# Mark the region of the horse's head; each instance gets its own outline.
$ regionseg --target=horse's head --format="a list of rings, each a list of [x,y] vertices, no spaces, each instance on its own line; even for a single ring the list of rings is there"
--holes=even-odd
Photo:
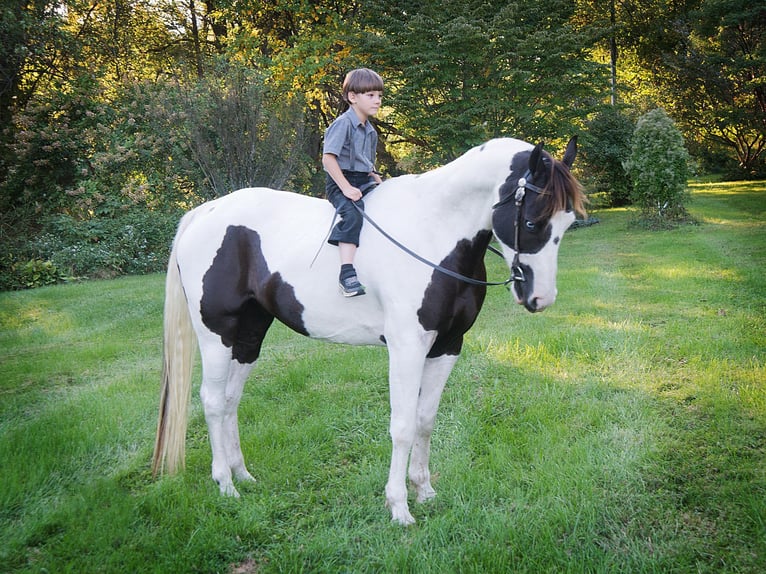
[[[494,206],[493,225],[495,235],[501,243],[505,257],[511,267],[513,279],[512,291],[517,302],[524,305],[530,312],[540,311],[554,302],[557,294],[556,283],[558,249],[563,235],[575,219],[575,211],[584,213],[583,205],[585,198],[580,185],[569,171],[577,152],[576,136],[570,140],[562,161],[554,159],[538,145],[532,150],[518,153],[512,159],[510,175],[499,189],[499,202]]]

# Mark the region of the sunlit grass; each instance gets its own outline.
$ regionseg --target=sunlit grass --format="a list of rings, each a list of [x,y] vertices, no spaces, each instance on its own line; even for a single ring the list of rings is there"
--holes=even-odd
[[[385,349],[335,346],[304,339],[277,325],[270,331],[260,362],[248,384],[240,411],[243,449],[257,483],[243,486],[241,500],[222,499],[210,477],[210,448],[198,397],[199,371],[197,367],[188,438],[187,470],[179,476],[152,480],[149,468],[158,397],[163,277],[156,275],[0,294],[0,571],[19,572],[745,572],[758,573],[766,561],[766,269],[766,185],[749,184],[695,184],[690,209],[701,224],[656,233],[628,227],[629,213],[621,209],[598,212],[600,224],[568,233],[561,248],[558,303],[541,314],[529,315],[502,288],[492,289],[445,392],[433,441],[434,484],[439,494],[431,504],[411,506],[418,524],[409,530],[392,526],[382,500],[390,453]],[[502,261],[488,256],[491,278],[505,274]]]

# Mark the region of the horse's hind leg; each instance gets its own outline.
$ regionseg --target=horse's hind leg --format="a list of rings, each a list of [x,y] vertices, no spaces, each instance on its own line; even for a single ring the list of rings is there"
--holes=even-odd
[[[240,443],[237,413],[245,382],[260,353],[262,342],[274,318],[253,299],[248,299],[240,306],[236,315],[208,310],[208,322],[219,328],[216,332],[210,331],[208,338],[200,338],[200,348],[202,359],[203,380],[200,393],[207,423],[212,453],[212,475],[224,495],[239,496],[231,477],[241,480],[253,480],[245,465]],[[232,341],[231,346],[222,345],[222,341]]]
[[[417,492],[417,502],[423,502],[434,497],[436,493],[431,484],[431,477],[429,468],[430,442],[435,419],[444,387],[451,371],[458,357],[454,355],[444,355],[437,358],[426,359],[417,406],[416,432],[411,454],[409,470],[409,477]]]
[[[222,495],[239,496],[231,477],[241,480],[254,480],[246,468],[240,444],[237,412],[246,379],[253,367],[253,363],[241,363],[231,358],[231,350],[220,345],[215,349],[203,350],[203,380],[200,393],[207,423],[212,453],[212,477],[219,486]]]
[[[227,405],[227,411],[224,416],[223,430],[227,462],[234,478],[240,481],[251,481],[255,480],[246,468],[241,448],[238,425],[238,408],[245,382],[254,365],[252,362],[243,364],[233,359],[230,365],[229,376],[226,389]]]

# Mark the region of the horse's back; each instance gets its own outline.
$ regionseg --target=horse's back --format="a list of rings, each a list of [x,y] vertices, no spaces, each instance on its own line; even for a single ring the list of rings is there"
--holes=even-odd
[[[245,225],[255,228],[282,227],[286,225],[304,226],[308,223],[326,219],[332,216],[332,206],[326,201],[321,199],[292,192],[260,187],[254,188],[243,188],[194,208],[195,220],[203,222],[207,229],[232,225]]]
[[[340,295],[337,283],[339,263],[337,249],[325,243],[335,211],[327,200],[266,188],[245,188],[199,206],[187,215],[192,220],[182,227],[177,238],[177,258],[191,311],[201,313],[200,321],[215,333],[224,329],[210,328],[216,321],[229,321],[239,316],[255,301],[266,314],[274,317],[300,333],[312,337],[363,344],[382,344],[383,323],[380,302],[374,295],[350,301]]]

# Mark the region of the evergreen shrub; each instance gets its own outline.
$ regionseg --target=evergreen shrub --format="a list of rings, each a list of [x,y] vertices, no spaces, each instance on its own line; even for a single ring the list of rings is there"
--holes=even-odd
[[[684,143],[683,137],[673,121],[664,110],[657,108],[640,117],[633,135],[630,155],[624,166],[632,181],[631,201],[640,208],[642,220],[649,222],[653,222],[660,226],[686,220],[688,216],[684,205],[688,197],[687,190],[687,182],[689,175],[689,155]]]

